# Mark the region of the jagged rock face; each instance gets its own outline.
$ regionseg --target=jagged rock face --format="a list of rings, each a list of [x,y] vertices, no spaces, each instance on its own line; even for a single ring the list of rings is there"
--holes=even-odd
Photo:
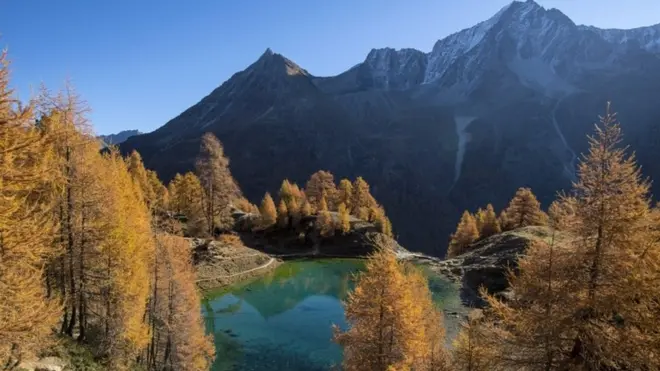
[[[192,170],[202,134],[208,130],[220,137],[231,160],[231,169],[246,195],[256,203],[266,191],[275,191],[284,177],[302,184],[318,169],[330,170],[337,178],[363,176],[371,185],[375,197],[384,205],[402,244],[410,249],[443,256],[448,237],[464,208],[475,209],[489,202],[502,209],[519,186],[530,186],[546,206],[558,190],[571,186],[579,153],[586,149],[586,136],[610,99],[619,114],[627,141],[635,150],[646,175],[660,179],[660,124],[660,108],[654,98],[660,94],[660,54],[658,26],[629,30],[604,30],[576,25],[558,10],[547,10],[532,1],[513,2],[488,20],[438,41],[429,54],[412,49],[373,49],[362,63],[334,77],[315,77],[290,60],[269,50],[245,70],[236,74],[196,104],[154,132],[129,139],[121,147],[123,151],[140,150],[147,166],[156,170],[167,181],[177,172]]]

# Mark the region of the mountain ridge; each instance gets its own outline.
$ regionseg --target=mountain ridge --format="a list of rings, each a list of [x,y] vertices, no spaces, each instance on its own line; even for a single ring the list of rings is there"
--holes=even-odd
[[[193,167],[201,135],[209,130],[221,139],[232,162],[232,171],[246,194],[255,203],[266,190],[275,191],[284,177],[301,184],[316,170],[328,169],[339,177],[363,176],[372,186],[374,195],[383,203],[405,246],[436,255],[443,255],[448,234],[464,209],[476,209],[493,200],[497,208],[503,207],[519,186],[530,186],[546,206],[557,190],[566,189],[574,178],[577,154],[585,149],[586,137],[607,101],[613,100],[621,115],[628,144],[633,145],[644,168],[660,176],[660,168],[653,159],[659,155],[657,120],[660,112],[652,98],[660,93],[660,55],[641,46],[650,44],[648,31],[634,33],[641,41],[621,43],[617,33],[608,40],[598,32],[577,25],[556,9],[547,10],[532,1],[511,3],[487,20],[437,41],[429,54],[413,49],[372,49],[361,63],[336,76],[317,77],[285,57],[268,49],[252,64],[230,78],[197,103],[152,133],[131,138],[121,145],[121,151],[140,150],[147,166],[156,170],[166,180]]]

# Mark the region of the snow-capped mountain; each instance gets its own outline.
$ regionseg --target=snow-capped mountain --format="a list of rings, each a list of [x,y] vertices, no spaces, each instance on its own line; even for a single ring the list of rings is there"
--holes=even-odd
[[[606,30],[578,25],[557,9],[546,9],[530,0],[524,2],[514,1],[487,20],[437,41],[430,52],[408,49],[372,49],[360,63],[336,76],[316,77],[291,60],[268,49],[256,62],[234,75],[199,102],[152,133],[130,138],[120,146],[123,151],[140,150],[147,165],[168,180],[177,172],[192,170],[202,134],[210,130],[223,141],[234,173],[245,194],[255,202],[268,190],[275,191],[284,177],[302,184],[315,170],[328,169],[339,178],[362,176],[371,184],[374,195],[384,205],[404,246],[442,256],[448,235],[463,210],[480,208],[491,201],[497,209],[503,207],[519,186],[530,186],[545,205],[574,179],[577,158],[586,145],[586,136],[610,99],[619,114],[628,143],[634,147],[645,174],[660,180],[660,108],[656,100],[660,93],[660,25],[627,30]]]

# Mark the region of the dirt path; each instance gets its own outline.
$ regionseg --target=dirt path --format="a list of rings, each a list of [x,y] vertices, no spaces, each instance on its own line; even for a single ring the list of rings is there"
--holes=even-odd
[[[250,273],[250,272],[268,267],[269,266],[277,260],[275,258],[271,258],[268,262],[260,266],[240,272],[233,274],[227,275],[217,276],[201,279],[196,280],[196,282],[200,282],[211,281],[221,279],[230,278],[244,274]]]

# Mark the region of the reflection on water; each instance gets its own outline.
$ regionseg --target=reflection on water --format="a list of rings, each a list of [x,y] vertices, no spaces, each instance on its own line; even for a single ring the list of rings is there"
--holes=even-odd
[[[331,324],[346,328],[341,301],[354,286],[353,275],[363,269],[363,262],[355,259],[333,259],[331,260],[297,261],[284,263],[268,275],[255,281],[237,286],[223,292],[212,293],[204,303],[203,310],[206,321],[207,331],[215,335],[216,360],[213,366],[213,371],[228,370],[327,370],[341,363],[342,349],[331,341]],[[440,300],[457,295],[444,281],[431,280],[430,285],[439,294],[435,297]]]

